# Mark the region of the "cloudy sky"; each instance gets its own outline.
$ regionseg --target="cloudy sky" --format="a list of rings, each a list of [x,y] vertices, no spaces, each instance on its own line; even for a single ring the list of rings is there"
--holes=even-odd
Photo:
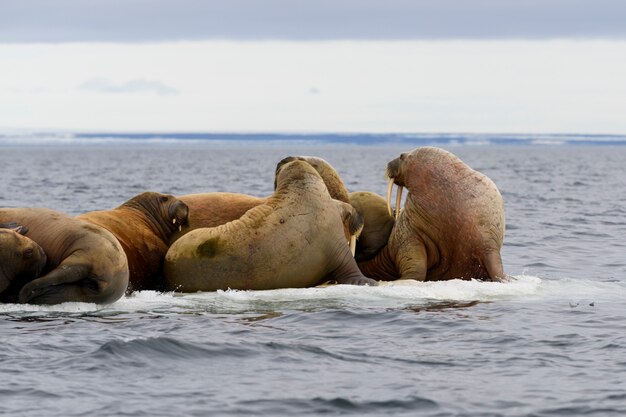
[[[275,0],[183,1],[143,0],[19,0],[0,0],[0,128],[59,129],[98,131],[371,132],[415,132],[626,133],[626,2],[603,0]]]

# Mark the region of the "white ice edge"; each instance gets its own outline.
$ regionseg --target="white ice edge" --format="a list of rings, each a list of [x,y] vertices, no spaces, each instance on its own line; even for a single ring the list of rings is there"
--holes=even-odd
[[[457,280],[434,282],[420,282],[409,280],[383,282],[377,287],[364,287],[345,285],[309,288],[293,288],[259,291],[230,290],[213,292],[203,292],[187,294],[164,293],[153,291],[141,291],[122,298],[113,304],[105,305],[72,302],[49,306],[42,305],[0,304],[0,314],[21,313],[45,314],[49,313],[99,314],[147,311],[209,309],[214,312],[244,311],[258,303],[271,303],[273,308],[280,308],[281,303],[303,303],[331,301],[347,303],[352,306],[367,306],[403,307],[407,305],[443,301],[461,302],[470,301],[488,302],[510,300],[528,301],[561,299],[566,300],[615,300],[626,299],[626,283],[618,281],[607,282],[564,278],[556,280],[543,280],[535,276],[519,275],[509,282],[499,283]]]

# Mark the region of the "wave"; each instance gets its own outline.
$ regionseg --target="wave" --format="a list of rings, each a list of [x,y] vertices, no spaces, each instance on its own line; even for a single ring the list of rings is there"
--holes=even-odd
[[[49,306],[42,305],[0,304],[0,315],[38,316],[55,315],[89,315],[106,316],[130,313],[160,314],[193,313],[227,314],[281,309],[342,308],[397,308],[445,305],[462,305],[469,302],[494,302],[512,300],[539,300],[564,299],[576,304],[588,300],[592,302],[601,300],[618,301],[626,298],[626,283],[619,281],[598,281],[563,278],[555,280],[543,280],[536,276],[520,275],[505,283],[454,280],[435,282],[420,282],[409,280],[383,282],[377,287],[362,287],[343,285],[309,288],[293,288],[259,291],[230,290],[187,294],[151,291],[141,291],[125,296],[113,304],[105,305],[72,302]]]
[[[117,361],[136,365],[138,361],[159,359],[170,360],[176,358],[187,359],[216,358],[220,356],[254,356],[255,350],[247,349],[234,345],[226,345],[222,343],[217,345],[195,343],[168,337],[148,337],[125,340],[111,340],[106,342],[95,351],[89,354],[90,357],[107,362],[109,358],[113,358]]]
[[[394,399],[377,401],[369,400],[358,400],[341,397],[329,398],[316,397],[311,399],[293,398],[268,399],[238,402],[232,414],[241,414],[245,410],[260,410],[262,414],[274,415],[319,414],[352,414],[361,415],[373,413],[383,415],[388,413],[430,411],[438,409],[439,405],[436,401],[418,396],[411,396],[402,400]]]

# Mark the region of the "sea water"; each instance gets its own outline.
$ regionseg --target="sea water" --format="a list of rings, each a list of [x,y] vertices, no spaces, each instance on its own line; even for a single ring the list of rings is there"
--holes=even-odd
[[[335,286],[322,288],[182,294],[147,291],[131,294],[108,306],[73,302],[54,306],[0,305],[0,414],[15,416],[327,415],[518,416],[626,416],[626,147],[606,145],[456,145],[448,142],[445,147],[494,180],[505,199],[507,226],[502,254],[506,271],[515,278],[509,283],[491,283],[471,281],[383,283],[380,287]],[[337,168],[350,191],[363,190],[385,193],[385,163],[413,146],[402,143],[361,144],[216,141],[94,142],[69,140],[25,146],[18,143],[0,144],[0,207],[45,206],[73,214],[115,207],[146,189],[177,195],[197,192],[226,191],[265,196],[272,193],[275,163],[287,155],[321,156]]]

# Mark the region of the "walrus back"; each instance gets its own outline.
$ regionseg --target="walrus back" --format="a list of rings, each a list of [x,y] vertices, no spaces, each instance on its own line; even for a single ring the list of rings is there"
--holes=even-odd
[[[325,248],[320,246],[318,239],[325,236],[326,227],[320,227],[325,222],[325,216],[334,216],[341,239],[343,235],[340,218],[321,178],[309,165],[303,162],[291,162],[300,165],[301,170],[296,170],[287,182],[284,172],[273,196],[266,199],[265,203],[249,210],[240,218],[221,226],[194,230],[177,240],[170,248],[167,254],[164,266],[166,287],[171,290],[194,291],[207,291],[231,288],[256,290],[286,287],[303,287],[315,285],[320,278],[326,275]]]

